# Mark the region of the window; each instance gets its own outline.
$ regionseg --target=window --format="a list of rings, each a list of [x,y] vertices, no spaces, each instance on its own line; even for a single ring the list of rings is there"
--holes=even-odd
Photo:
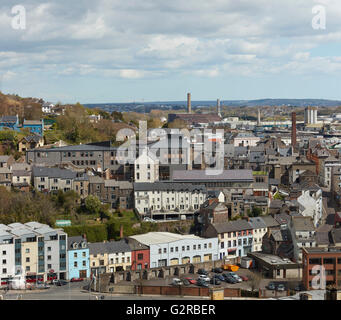
[[[3,274],[6,274],[7,273],[7,269],[5,268],[3,268],[2,271]]]
[[[26,266],[26,271],[30,271],[30,266]]]
[[[198,244],[198,250],[201,250],[201,244]]]
[[[207,244],[205,242],[204,247],[204,249],[207,249]]]
[[[25,253],[30,253],[30,249],[28,248],[26,248]]]
[[[209,248],[212,248],[212,243],[210,243],[208,244]]]
[[[84,259],[82,262],[83,267],[86,267],[86,261]]]
[[[48,255],[47,259],[50,260],[51,260],[51,255]]]
[[[127,257],[127,263],[130,263],[130,257]]]
[[[167,253],[167,249],[165,247],[163,250],[164,253]]]
[[[162,253],[162,249],[160,247],[158,250],[159,255],[160,254]]]
[[[77,268],[78,266],[78,264],[76,260],[74,263],[74,267]]]
[[[138,255],[138,260],[143,260],[143,255],[144,254],[140,253]]]
[[[172,253],[174,252],[174,248],[172,246],[170,250],[171,250],[171,254]]]
[[[28,257],[26,257],[26,262],[30,262],[30,258]]]
[[[182,251],[185,251],[185,246],[182,246]]]
[[[5,255],[6,255],[6,251],[2,251],[2,254]]]
[[[193,245],[193,250],[196,250],[196,245]]]
[[[175,251],[178,252],[178,247],[175,247]]]
[[[49,263],[47,266],[48,269],[51,269],[52,267],[51,263],[50,265]]]
[[[224,247],[224,242],[221,242],[221,249],[225,248]]]
[[[82,256],[85,257],[86,257],[86,252],[82,252]]]
[[[47,251],[51,251],[51,247],[49,247],[48,246]]]
[[[3,258],[2,263],[2,264],[6,264],[7,263],[5,258],[4,260]]]
[[[122,257],[122,263],[125,263],[125,259],[126,258]]]

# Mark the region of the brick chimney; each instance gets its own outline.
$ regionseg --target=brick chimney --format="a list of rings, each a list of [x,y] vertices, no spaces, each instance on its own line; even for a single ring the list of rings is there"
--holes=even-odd
[[[120,228],[120,237],[122,240],[123,236],[123,225],[121,225]]]
[[[292,147],[295,147],[297,142],[296,131],[296,114],[294,111],[292,114],[292,126],[291,139],[291,143]]]
[[[191,111],[191,93],[188,93],[187,96],[187,113],[189,113],[190,115]]]
[[[87,234],[82,234],[82,236],[83,240],[87,240],[86,235]]]

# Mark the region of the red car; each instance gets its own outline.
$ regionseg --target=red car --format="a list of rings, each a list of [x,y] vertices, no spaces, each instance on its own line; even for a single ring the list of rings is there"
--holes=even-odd
[[[249,280],[248,277],[242,275],[238,276],[244,281],[248,281]]]
[[[196,280],[189,277],[188,277],[184,278],[184,279],[188,280],[190,284],[194,284],[194,285],[198,282]]]
[[[81,278],[73,278],[72,277],[71,282],[81,282],[85,279]]]

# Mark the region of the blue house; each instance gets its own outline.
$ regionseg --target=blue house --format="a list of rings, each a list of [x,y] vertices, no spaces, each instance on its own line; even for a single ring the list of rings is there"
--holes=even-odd
[[[87,242],[85,234],[84,236],[80,236],[68,237],[68,265],[69,271],[68,269],[69,281],[73,278],[90,278],[90,259],[88,243]]]
[[[41,136],[43,136],[44,126],[44,121],[43,119],[39,121],[35,120],[25,120],[24,118],[23,127],[24,128],[29,128],[31,133],[33,133],[37,134]]]
[[[247,255],[248,252],[252,252],[253,236],[253,228],[251,224],[248,221],[244,220],[238,220],[234,222],[237,224],[238,222],[237,241],[237,255],[240,257],[248,256]]]
[[[4,116],[0,117],[0,130],[6,128],[14,130],[19,131],[19,120],[18,115],[14,116]]]

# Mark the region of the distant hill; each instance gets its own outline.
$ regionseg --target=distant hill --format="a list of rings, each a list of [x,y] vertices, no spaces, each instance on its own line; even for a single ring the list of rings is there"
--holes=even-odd
[[[269,106],[289,106],[302,107],[309,106],[332,107],[341,106],[341,101],[321,99],[259,99],[257,100],[221,100],[221,105],[233,107],[240,107],[244,106],[246,107]],[[175,111],[186,108],[187,101],[158,101],[160,102],[130,103],[120,103],[86,104],[83,105],[89,108],[98,108],[110,112],[114,111],[127,112],[131,111],[138,112],[145,112],[147,113],[154,109],[173,110]],[[211,107],[216,105],[216,101],[191,101],[192,109],[199,109],[202,107]]]

